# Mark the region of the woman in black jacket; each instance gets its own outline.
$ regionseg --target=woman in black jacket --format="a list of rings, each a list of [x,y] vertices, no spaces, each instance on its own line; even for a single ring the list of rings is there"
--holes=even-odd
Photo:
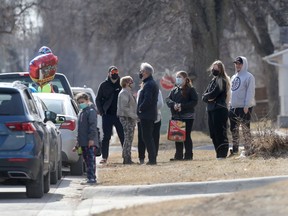
[[[193,143],[191,138],[191,134],[193,123],[195,117],[195,113],[194,108],[197,104],[198,100],[198,95],[189,78],[187,72],[183,71],[176,72],[176,85],[171,91],[169,95],[166,100],[166,104],[167,104],[171,111],[173,121],[174,120],[181,120],[185,122],[186,126],[186,140],[183,142],[175,142],[176,152],[174,158],[170,159],[171,161],[180,160],[193,160]],[[183,159],[183,148],[185,145],[185,153]]]
[[[228,107],[230,96],[230,77],[226,74],[224,65],[221,61],[217,60],[217,61],[213,62],[209,69],[213,75],[213,77],[205,91],[202,96],[202,100],[207,104],[208,117],[208,121],[210,136],[214,145],[217,159],[222,159],[226,158],[228,152],[229,144],[227,136]]]

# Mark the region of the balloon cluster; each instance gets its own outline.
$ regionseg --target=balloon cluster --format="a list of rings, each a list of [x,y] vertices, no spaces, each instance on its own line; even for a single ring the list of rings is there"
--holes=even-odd
[[[57,69],[58,59],[58,57],[54,55],[49,47],[44,46],[39,49],[39,54],[40,54],[30,61],[29,68],[29,74],[32,80],[42,88],[45,85],[54,79],[55,74]]]

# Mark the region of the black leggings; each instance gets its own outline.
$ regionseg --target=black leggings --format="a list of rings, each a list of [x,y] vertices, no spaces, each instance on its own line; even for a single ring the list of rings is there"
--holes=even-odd
[[[229,144],[227,134],[228,109],[226,108],[220,108],[212,111],[208,111],[208,121],[210,136],[212,140],[216,153],[216,157],[219,158],[225,158],[227,155],[229,147]]]
[[[176,152],[174,158],[177,159],[183,159],[183,149],[185,145],[185,150],[184,159],[193,159],[193,142],[191,138],[192,127],[193,125],[194,119],[182,119],[186,124],[186,128],[185,126],[186,132],[186,140],[183,142],[175,142]]]

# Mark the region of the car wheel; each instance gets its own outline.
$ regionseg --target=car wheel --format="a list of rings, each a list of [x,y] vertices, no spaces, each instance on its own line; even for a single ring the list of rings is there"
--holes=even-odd
[[[50,176],[50,180],[51,184],[57,184],[58,178],[58,160],[56,156],[54,163],[54,170],[51,171]]]
[[[83,158],[80,156],[77,162],[73,163],[70,164],[70,174],[72,175],[79,176],[83,175]]]
[[[29,180],[26,185],[26,196],[29,198],[41,198],[44,194],[44,185],[43,168],[43,160],[41,157],[41,162],[39,170],[37,176],[35,180]]]
[[[58,162],[57,168],[58,174],[58,179],[59,181],[62,177],[62,156],[61,158]]]
[[[50,180],[51,184],[54,184],[52,185],[57,184],[58,178],[58,168],[56,165],[55,170],[53,170],[50,174]]]
[[[48,193],[50,189],[50,171],[48,171],[48,172],[44,177],[44,193]]]

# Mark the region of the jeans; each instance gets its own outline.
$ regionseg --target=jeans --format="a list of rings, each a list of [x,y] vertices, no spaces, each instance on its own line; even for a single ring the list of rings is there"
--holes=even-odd
[[[84,147],[81,147],[83,152],[83,158],[85,162],[87,170],[86,172],[87,174],[87,179],[90,180],[96,180],[96,174],[95,176],[96,168],[96,164],[94,152],[94,147],[90,147],[90,148],[87,146]]]
[[[102,146],[102,157],[103,159],[107,159],[109,155],[109,143],[112,135],[112,131],[114,125],[115,126],[121,145],[123,148],[124,138],[124,133],[122,125],[119,119],[116,115],[103,115],[102,118],[103,135]]]
[[[239,149],[239,128],[242,124],[242,128],[244,140],[244,149],[246,150],[250,149],[252,137],[251,139],[250,124],[252,108],[251,106],[246,114],[245,115],[243,108],[234,108],[230,109],[229,113],[230,125],[230,130],[232,134],[233,152],[237,153]]]

